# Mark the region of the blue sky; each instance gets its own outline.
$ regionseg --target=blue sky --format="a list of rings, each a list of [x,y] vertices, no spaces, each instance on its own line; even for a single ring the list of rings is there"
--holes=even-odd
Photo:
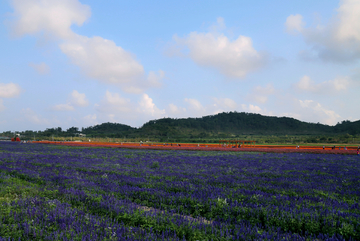
[[[344,120],[360,120],[360,112],[357,106],[360,101],[360,0],[278,1],[109,1],[81,0],[0,0],[0,46],[0,131],[15,130],[41,130],[54,127],[85,127],[107,122],[115,122],[138,127],[150,120],[166,117],[178,118],[206,116],[226,111],[250,112],[273,116],[288,116],[304,121],[333,125]]]

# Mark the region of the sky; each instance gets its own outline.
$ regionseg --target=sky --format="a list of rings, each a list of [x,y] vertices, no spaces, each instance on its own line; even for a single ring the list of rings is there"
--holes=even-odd
[[[43,130],[56,127],[67,128],[92,126],[106,122],[119,123],[139,128],[147,121],[166,117],[177,118],[198,117],[231,111],[255,113],[270,116],[285,116],[308,122],[334,125],[344,120],[360,120],[360,0],[297,0],[293,1],[277,0],[230,1],[200,0],[167,1],[163,0],[146,1],[142,0],[123,1],[73,0],[0,0],[0,132],[6,131]]]

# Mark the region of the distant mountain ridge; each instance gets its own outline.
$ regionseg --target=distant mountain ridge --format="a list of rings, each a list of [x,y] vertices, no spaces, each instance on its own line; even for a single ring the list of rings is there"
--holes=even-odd
[[[225,112],[214,115],[210,115],[199,118],[182,118],[178,119],[170,118],[165,118],[149,121],[139,128],[135,128],[130,126],[116,123],[106,123],[82,129],[82,133],[89,135],[103,135],[117,137],[125,137],[123,136],[134,137],[138,136],[147,137],[168,137],[195,136],[199,137],[216,136],[247,135],[290,135],[313,134],[317,135],[340,134],[349,134],[353,135],[360,134],[360,120],[355,122],[345,121],[334,126],[331,126],[318,123],[311,123],[300,121],[290,117],[285,117],[265,116],[258,114],[240,112]]]

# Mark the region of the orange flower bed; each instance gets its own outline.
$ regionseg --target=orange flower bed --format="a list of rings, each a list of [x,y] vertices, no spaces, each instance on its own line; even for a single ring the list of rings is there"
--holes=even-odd
[[[347,149],[343,148],[346,146],[337,147],[336,146],[334,150],[331,146],[326,146],[323,150],[323,146],[302,146],[268,145],[262,145],[242,146],[241,148],[234,146],[229,145],[225,146],[222,146],[218,144],[205,144],[183,143],[130,143],[126,142],[122,143],[102,142],[73,142],[51,141],[34,141],[33,143],[49,144],[60,145],[73,146],[96,147],[126,148],[136,149],[179,150],[209,151],[234,151],[257,152],[291,153],[296,152],[301,153],[305,153],[344,154],[349,154],[353,155],[357,154],[357,147],[347,147]]]

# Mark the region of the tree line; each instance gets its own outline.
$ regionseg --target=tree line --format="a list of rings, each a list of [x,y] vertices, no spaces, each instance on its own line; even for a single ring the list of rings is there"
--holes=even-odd
[[[83,128],[73,127],[64,130],[60,127],[52,128],[48,128],[43,131],[34,131],[28,130],[17,133],[29,139],[40,139],[52,137],[64,137],[84,135],[90,138],[98,137],[119,138],[141,138],[162,141],[182,141],[203,140],[209,142],[209,140],[227,139],[231,138],[268,137],[274,139],[281,136],[286,139],[290,140],[290,135],[293,141],[298,136],[307,136],[307,141],[320,142],[332,142],[338,139],[349,139],[357,137],[360,132],[360,121],[353,122],[346,120],[333,126],[317,123],[312,123],[300,121],[293,118],[287,117],[265,116],[258,114],[242,112],[225,112],[214,115],[204,116],[200,118],[163,118],[155,120],[150,120],[138,128],[118,123],[105,123],[93,126]],[[13,132],[8,131],[1,134],[3,136],[13,136]]]

